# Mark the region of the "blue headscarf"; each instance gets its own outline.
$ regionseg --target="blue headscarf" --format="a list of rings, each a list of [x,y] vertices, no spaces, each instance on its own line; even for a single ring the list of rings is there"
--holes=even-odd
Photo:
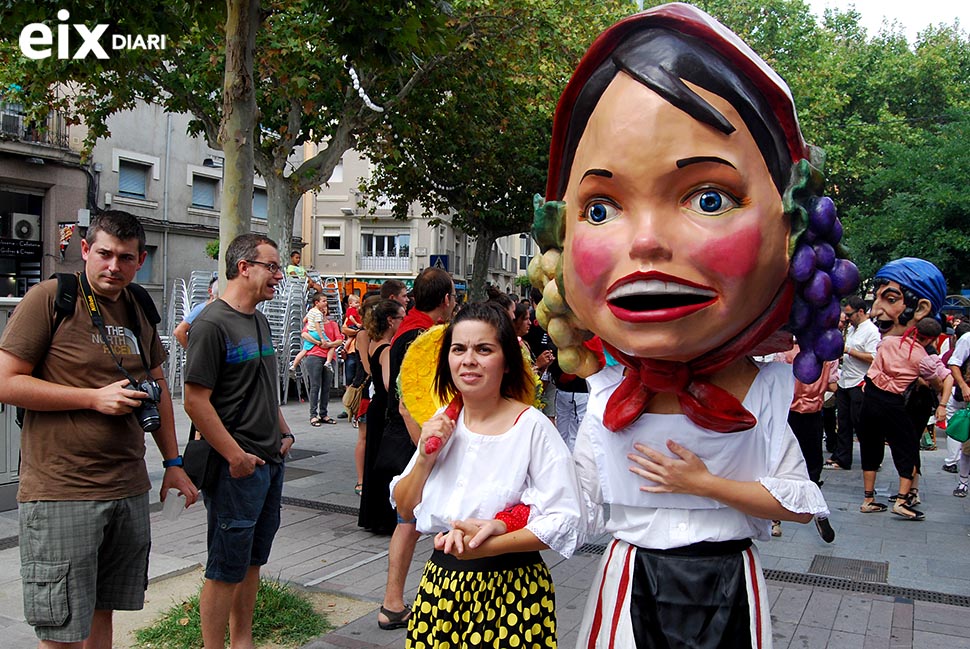
[[[942,308],[947,291],[946,282],[940,270],[933,264],[923,259],[908,257],[904,257],[890,262],[883,266],[875,275],[875,279],[883,279],[897,282],[900,286],[909,289],[921,299],[926,299],[930,302],[933,316],[938,316]]]

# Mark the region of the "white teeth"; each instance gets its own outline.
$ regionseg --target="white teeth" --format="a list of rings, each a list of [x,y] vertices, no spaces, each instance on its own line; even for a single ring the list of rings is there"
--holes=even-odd
[[[674,282],[667,282],[659,280],[639,280],[619,286],[607,296],[607,300],[638,295],[658,296],[663,295],[693,295],[705,297],[716,297],[716,293],[712,291],[688,286]]]

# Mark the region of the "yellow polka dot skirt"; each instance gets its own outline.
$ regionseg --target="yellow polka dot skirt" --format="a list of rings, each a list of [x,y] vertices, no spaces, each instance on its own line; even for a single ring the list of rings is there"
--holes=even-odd
[[[436,565],[433,558],[426,565],[413,607],[406,644],[407,649],[466,649],[482,647],[499,648],[553,648],[557,647],[554,587],[549,570],[542,560],[525,566],[494,570],[455,570]]]

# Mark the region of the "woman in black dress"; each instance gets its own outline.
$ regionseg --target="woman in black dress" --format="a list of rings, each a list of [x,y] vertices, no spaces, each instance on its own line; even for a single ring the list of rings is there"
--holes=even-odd
[[[383,434],[386,415],[388,389],[395,389],[389,385],[389,362],[388,358],[390,343],[406,313],[399,303],[389,300],[382,300],[365,315],[364,326],[371,338],[366,351],[375,393],[368,406],[363,481],[358,521],[358,526],[379,534],[391,534],[396,526],[396,515],[388,500],[388,486],[394,475],[375,468],[375,462]]]

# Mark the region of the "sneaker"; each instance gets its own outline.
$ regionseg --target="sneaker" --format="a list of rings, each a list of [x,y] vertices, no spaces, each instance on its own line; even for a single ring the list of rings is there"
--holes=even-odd
[[[945,472],[954,474],[958,472],[958,468],[956,464],[951,465],[943,463],[942,470]]]
[[[338,420],[339,419],[347,419],[349,415],[348,414],[346,411],[344,411],[337,415]]]
[[[782,529],[780,521],[774,520],[771,525],[771,537],[782,537]]]
[[[832,543],[835,539],[835,533],[828,519],[817,516],[814,519],[815,525],[820,536],[825,543]]]
[[[968,484],[960,482],[956,488],[953,492],[953,497],[963,498],[967,497],[968,493]]]

